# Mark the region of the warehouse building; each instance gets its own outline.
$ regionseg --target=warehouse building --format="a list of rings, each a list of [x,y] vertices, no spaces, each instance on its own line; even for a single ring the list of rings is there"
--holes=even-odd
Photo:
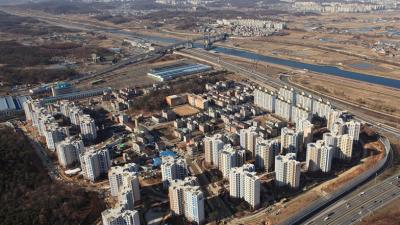
[[[151,72],[147,75],[159,81],[166,81],[174,79],[180,77],[203,72],[212,70],[212,67],[199,64],[192,64],[190,65],[182,66],[159,71]]]
[[[6,116],[10,116],[14,115],[19,112],[21,112],[24,110],[23,103],[28,100],[32,100],[33,99],[29,96],[25,96],[12,99],[14,98],[10,97],[0,98],[0,117]]]
[[[103,95],[103,92],[106,92],[111,93],[111,88],[109,87],[105,87],[107,88],[103,88],[91,90],[80,92],[68,94],[57,96],[45,98],[42,100],[46,103],[51,103],[56,101],[56,99],[71,100],[86,98],[98,95]]]

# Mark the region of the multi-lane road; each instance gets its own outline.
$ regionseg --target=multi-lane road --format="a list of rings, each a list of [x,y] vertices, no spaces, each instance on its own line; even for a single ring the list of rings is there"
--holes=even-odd
[[[340,201],[333,206],[327,209],[322,213],[306,221],[305,224],[313,224],[317,225],[324,224],[346,225],[354,223],[359,221],[362,217],[368,216],[376,210],[380,208],[391,201],[400,196],[400,188],[398,187],[400,184],[400,179],[396,178],[400,175],[397,174],[365,190],[360,191],[352,197],[348,199]],[[327,216],[329,212],[331,215]]]

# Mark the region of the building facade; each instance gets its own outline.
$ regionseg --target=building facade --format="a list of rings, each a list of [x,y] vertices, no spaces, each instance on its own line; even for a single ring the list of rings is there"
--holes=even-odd
[[[277,139],[273,140],[265,140],[261,138],[257,138],[256,150],[255,155],[255,165],[257,168],[261,168],[266,171],[268,172],[272,171],[275,158],[279,153],[279,142]]]
[[[163,161],[161,165],[161,169],[162,175],[163,185],[164,189],[168,189],[169,186],[172,180],[177,180],[175,179],[183,180],[188,175],[186,159],[182,158],[174,158],[171,156],[165,156],[167,157],[163,157]]]
[[[293,153],[297,155],[298,147],[298,134],[294,129],[290,129],[285,127],[281,129],[281,154]]]
[[[205,161],[206,165],[214,165],[218,166],[219,164],[219,151],[224,148],[224,143],[222,140],[222,135],[220,134],[215,134],[214,136],[210,137],[205,137],[203,141],[205,156]]]
[[[253,209],[257,208],[260,203],[260,179],[256,176],[256,172],[249,172],[246,167],[242,166],[243,167],[232,168],[230,172],[230,194],[231,198],[240,198],[244,200],[250,204]]]
[[[245,150],[250,153],[250,158],[254,158],[255,157],[255,153],[256,141],[257,137],[259,137],[258,132],[258,128],[256,127],[248,127],[250,128],[240,130],[240,146],[242,150]]]
[[[296,160],[296,155],[293,153],[289,153],[284,156],[282,155],[276,156],[275,161],[275,176],[276,186],[287,186],[291,188],[292,189],[298,189],[300,182],[300,171],[301,163],[297,161]]]

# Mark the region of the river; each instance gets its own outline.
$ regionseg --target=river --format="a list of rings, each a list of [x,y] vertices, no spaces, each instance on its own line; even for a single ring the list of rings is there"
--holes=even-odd
[[[248,52],[228,48],[218,47],[213,47],[213,50],[226,54],[262,61],[301,69],[306,69],[312,71],[341,77],[346,78],[382,85],[396,88],[400,88],[400,80],[396,80],[382,77],[375,76],[359,73],[342,70],[336,67],[326,66],[321,66],[309,64],[278,58],[271,57]],[[111,32],[129,35],[137,37],[172,43],[177,43],[182,41],[177,40],[160,37],[145,35],[122,31],[121,30],[117,31],[113,31]],[[83,27],[90,27],[86,25],[57,20],[60,22],[64,22],[72,24]],[[204,48],[204,45],[195,43],[194,47],[200,48]]]

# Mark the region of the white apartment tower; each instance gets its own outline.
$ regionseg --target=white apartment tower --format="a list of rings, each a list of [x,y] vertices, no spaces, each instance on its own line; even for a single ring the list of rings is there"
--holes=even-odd
[[[297,161],[296,160],[296,155],[293,153],[289,153],[284,156],[282,155],[276,156],[275,161],[275,176],[276,186],[288,186],[293,189],[297,189],[299,187],[300,181],[300,171],[301,163]]]
[[[80,154],[80,160],[83,174],[84,178],[93,182],[97,181],[101,174],[107,174],[108,171],[111,167],[109,152],[108,148],[101,149],[97,150],[93,147],[92,147],[84,152],[85,153]]]
[[[138,172],[138,166],[134,163],[128,163],[123,166],[119,166],[111,167],[111,168],[108,172],[109,181],[110,185],[111,193],[112,196],[117,196],[119,191],[123,188],[124,184],[123,175],[127,172]]]
[[[255,166],[259,168],[261,168],[269,172],[272,170],[272,166],[275,160],[275,156],[279,154],[279,142],[277,139],[273,140],[265,140],[259,137],[257,140],[255,158]]]
[[[197,178],[186,177],[190,179],[180,180],[172,180],[169,189],[170,208],[173,216],[185,216],[189,219],[196,222],[201,223],[204,219],[204,203],[200,200],[198,198],[202,193],[196,183]],[[190,191],[189,195],[195,198],[187,202],[185,197],[189,196],[185,192]],[[198,193],[194,194],[193,195],[193,191]],[[191,212],[186,212],[189,210]]]
[[[236,168],[232,168],[230,174],[230,196],[233,198],[241,198],[247,202],[251,205],[253,209],[258,207],[260,203],[260,179],[256,176],[256,172],[249,172],[246,168],[242,167],[238,167]]]
[[[310,143],[307,145],[306,166],[309,172],[321,170],[323,172],[329,172],[331,169],[331,165],[333,157],[334,149],[333,145],[327,146],[325,145],[324,141],[320,140],[315,143]]]
[[[97,138],[97,134],[95,122],[89,115],[85,114],[84,115],[80,117],[80,126],[82,137],[82,139],[92,142]]]
[[[69,120],[69,116],[70,108],[72,108],[73,107],[72,102],[71,104],[69,100],[61,100],[59,106],[60,104],[60,111],[62,115],[62,118],[64,122],[68,122]]]
[[[328,114],[327,121],[327,129],[331,131],[333,123],[335,123],[339,118],[343,118],[344,116],[343,117],[343,112],[341,111],[339,111],[332,109],[331,108]]]
[[[139,180],[137,172],[124,172],[122,175],[123,186],[125,187],[129,187],[132,190],[135,203],[141,201],[141,197],[140,190]]]
[[[176,159],[170,156],[166,156],[168,157],[163,157],[163,161],[161,165],[162,178],[163,182],[164,189],[167,189],[172,180],[178,179],[183,180],[187,175],[188,174],[187,169],[187,164],[186,159],[182,158],[178,158]]]
[[[351,122],[346,122],[345,126],[346,126],[345,130],[346,129],[345,133],[349,135],[349,136],[353,138],[354,142],[355,143],[357,144],[359,140],[360,129],[361,125],[360,123],[353,120],[349,121]]]
[[[43,107],[38,107],[40,108],[34,108],[32,113],[31,115],[32,123],[34,127],[34,128],[39,129],[39,118],[40,118],[49,114],[47,110]]]
[[[276,99],[276,103],[275,114],[279,116],[288,121],[291,121],[292,111],[293,104],[292,100],[287,100],[283,97],[281,97]]]
[[[297,155],[298,141],[298,134],[294,129],[290,129],[285,127],[281,129],[281,152],[282,154],[293,153],[296,155]]]
[[[285,100],[289,100],[294,104],[296,104],[296,93],[293,88],[291,88],[289,89],[285,84],[285,86],[280,88],[279,95],[285,99]]]
[[[254,93],[254,101],[255,105],[267,110],[272,113],[275,113],[275,103],[277,98],[277,94],[276,93],[272,91],[268,91],[268,90],[261,87],[260,88],[255,90]]]
[[[134,210],[128,210],[123,207],[117,207],[112,209],[108,209],[102,212],[102,219],[103,225],[140,225],[139,215],[138,211]]]
[[[299,118],[306,119],[310,121],[311,121],[312,117],[312,110],[311,112],[310,108],[302,106],[301,104],[297,104],[292,107],[292,112],[291,121],[296,122]]]
[[[228,144],[224,146],[224,147],[219,153],[219,169],[221,172],[223,177],[226,177],[229,181],[230,170],[235,167],[240,167],[244,164],[245,160],[245,151],[243,150],[236,150],[229,144]]]
[[[314,116],[319,119],[326,120],[328,119],[328,114],[329,114],[332,107],[331,103],[328,100],[327,102],[323,101],[320,97],[320,99],[316,101],[314,101],[312,111]]]
[[[43,100],[28,100],[24,102],[23,101],[23,106],[27,122],[32,120],[32,114],[36,108],[45,107],[45,104]]]
[[[40,136],[43,137],[45,136],[45,132],[49,124],[54,123],[55,123],[55,119],[52,115],[48,114],[40,116],[37,121],[38,123],[38,128]]]
[[[56,144],[59,142],[64,140],[70,136],[69,129],[68,127],[59,127],[58,123],[52,123],[48,125],[46,130],[45,131],[45,135],[47,146],[51,151],[55,151],[56,149]]]
[[[193,222],[194,221],[198,223],[196,224],[201,224],[205,221],[204,204],[204,198],[203,193],[201,190],[200,186],[195,186],[193,187],[185,187],[184,190],[185,211],[185,215],[188,220]]]
[[[313,110],[314,97],[310,94],[308,95],[303,92],[300,94],[296,95],[296,104],[300,104],[303,108],[308,108],[311,112],[312,114]]]
[[[72,128],[76,130],[79,129],[80,125],[80,117],[84,116],[83,111],[80,107],[71,107],[69,111],[69,116],[71,123]]]
[[[127,187],[123,187],[118,193],[117,195],[118,197],[118,203],[120,207],[123,207],[128,210],[134,210],[134,205],[135,199],[134,201],[133,191],[131,188]]]
[[[74,137],[69,137],[62,141],[57,143],[56,146],[58,158],[61,165],[65,168],[72,167],[75,163],[79,163],[80,161],[79,155],[83,153],[85,150],[83,141],[79,139],[77,140],[76,141]]]
[[[344,161],[348,163],[351,161],[352,155],[353,142],[353,138],[351,137],[347,134],[341,135],[336,134],[338,133],[324,133],[323,136],[323,140],[327,146],[332,145],[334,148],[333,158]]]
[[[296,122],[296,133],[301,134],[302,141],[301,142],[303,146],[300,146],[303,148],[307,146],[307,144],[312,142],[313,140],[313,136],[314,126],[310,121],[306,119],[298,118]]]
[[[219,158],[219,151],[223,148],[224,144],[222,140],[222,135],[220,134],[215,134],[214,136],[210,137],[205,137],[203,141],[204,145],[205,159],[205,163],[208,165],[214,165],[218,166],[219,161],[218,156]]]
[[[242,150],[245,150],[251,153],[251,158],[254,158],[255,156],[255,152],[256,140],[258,136],[257,127],[248,127],[250,128],[240,130],[240,146]]]

